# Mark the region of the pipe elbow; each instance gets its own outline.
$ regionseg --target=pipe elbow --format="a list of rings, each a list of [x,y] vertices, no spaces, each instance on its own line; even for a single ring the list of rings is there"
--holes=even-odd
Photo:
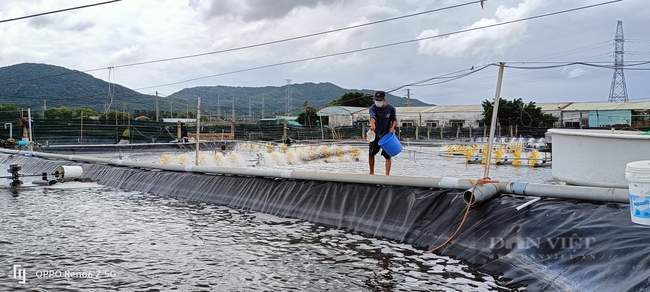
[[[467,190],[463,193],[463,197],[465,204],[469,203],[469,202],[472,197],[472,191],[474,191],[474,195],[472,200],[471,205],[474,206],[490,199],[500,193],[497,184],[483,184]]]

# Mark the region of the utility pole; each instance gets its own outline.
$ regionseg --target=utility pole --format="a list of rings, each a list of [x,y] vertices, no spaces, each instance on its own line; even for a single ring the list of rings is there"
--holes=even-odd
[[[156,96],[155,100],[156,112],[156,122],[160,121],[159,120],[159,115],[158,98],[158,93],[157,91],[155,92]]]
[[[46,100],[44,100],[43,109],[42,118],[45,118],[45,114],[44,114],[47,109],[46,106]]]
[[[263,95],[262,100],[262,105],[261,114],[261,118],[264,118],[265,112],[265,98]]]
[[[493,107],[490,129],[490,132],[488,140],[488,146],[486,158],[486,162],[484,172],[484,177],[489,177],[489,166],[491,162],[492,150],[493,142],[497,120],[498,112],[498,108],[500,101],[500,97],[503,78],[504,72],[505,63],[500,61],[495,97]]]
[[[286,79],[287,84],[286,91],[287,96],[286,97],[286,116],[290,116],[292,112],[292,98],[291,79]]]
[[[252,122],[252,106],[251,101],[252,103],[252,97],[249,96],[249,122]]]
[[[218,95],[217,106],[217,120],[221,120],[221,108],[220,95]]]
[[[618,21],[616,33],[614,41],[615,47],[614,53],[615,57],[614,70],[608,102],[628,102],[628,96],[623,68],[624,66],[624,39],[622,21]]]
[[[232,110],[232,118],[231,118],[234,123],[236,116],[235,112],[236,100],[234,96],[233,95]]]
[[[83,112],[82,110],[80,117],[80,137],[79,144],[83,144]]]
[[[235,136],[235,106],[236,100],[235,102],[235,98],[233,95],[232,111],[231,128],[231,139],[234,140]]]
[[[410,89],[407,89],[407,107],[410,107],[411,106],[410,99]]]
[[[116,107],[115,114],[115,134],[116,144],[119,143],[119,138],[118,121],[118,107]]]
[[[200,141],[199,143],[200,129],[200,117],[201,101],[201,97],[198,97],[197,108],[197,116],[196,114],[197,119],[196,130],[196,146],[195,161],[195,165],[198,166],[199,164],[199,148]]]

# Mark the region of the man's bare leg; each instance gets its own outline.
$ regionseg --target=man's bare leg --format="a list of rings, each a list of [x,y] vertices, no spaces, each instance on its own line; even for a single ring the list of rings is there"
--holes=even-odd
[[[370,175],[374,175],[374,170],[375,158],[372,156],[370,156],[368,162],[369,160],[369,173]]]
[[[386,159],[385,167],[386,169],[386,175],[390,175],[390,172],[392,164],[392,160],[389,158],[390,159]]]

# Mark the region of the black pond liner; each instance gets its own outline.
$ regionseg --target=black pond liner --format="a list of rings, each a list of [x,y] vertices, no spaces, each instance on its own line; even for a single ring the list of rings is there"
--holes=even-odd
[[[463,261],[482,271],[495,275],[509,287],[525,287],[530,291],[645,291],[650,289],[650,255],[647,251],[650,240],[650,228],[630,222],[629,206],[624,204],[548,199],[540,201],[518,212],[513,209],[527,201],[520,197],[497,197],[472,208],[460,232],[448,245],[437,252]],[[22,173],[53,172],[59,165],[83,165],[84,177],[93,179],[104,185],[124,190],[137,191],[186,200],[221,205],[299,219],[409,244],[424,250],[438,246],[450,237],[461,222],[466,205],[461,197],[464,190],[450,190],[395,186],[344,183],[162,171],[31,158],[16,155],[0,161],[3,165],[18,164],[22,166]]]

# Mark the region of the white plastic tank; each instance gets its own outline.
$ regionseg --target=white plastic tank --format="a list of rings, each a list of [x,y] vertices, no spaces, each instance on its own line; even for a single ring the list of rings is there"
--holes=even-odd
[[[55,171],[54,176],[59,180],[67,180],[76,178],[80,178],[83,174],[83,168],[80,166],[61,166]]]
[[[639,161],[631,162],[626,165],[626,178],[629,183],[630,209],[631,221],[638,224],[646,225],[650,225],[650,160],[643,161]]]

